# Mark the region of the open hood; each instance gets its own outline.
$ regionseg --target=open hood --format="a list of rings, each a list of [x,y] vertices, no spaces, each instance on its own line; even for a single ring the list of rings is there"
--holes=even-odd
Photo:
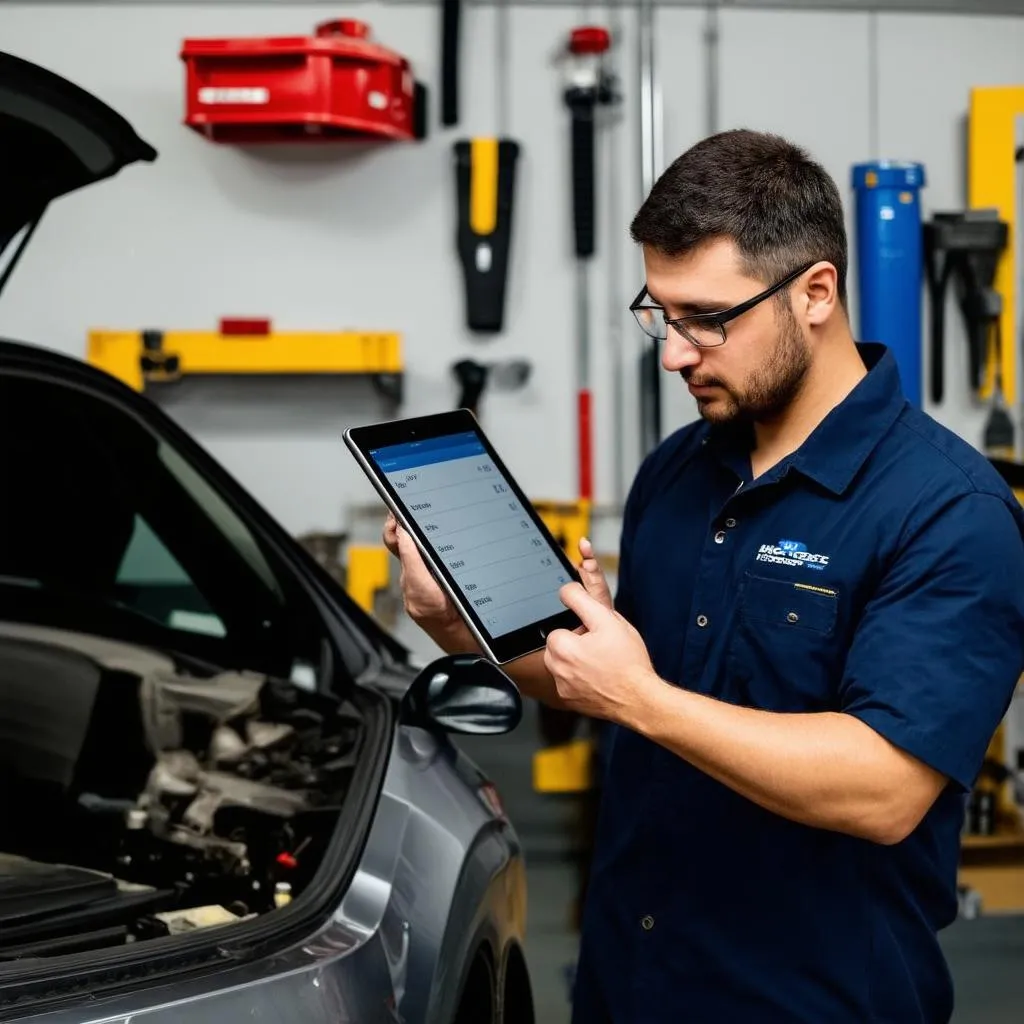
[[[0,149],[4,154],[4,183],[0,193],[0,254],[25,227],[30,228],[0,278],[0,290],[46,206],[55,198],[116,174],[121,168],[138,161],[153,161],[158,153],[135,133],[131,125],[104,102],[54,73],[9,54],[0,52]]]

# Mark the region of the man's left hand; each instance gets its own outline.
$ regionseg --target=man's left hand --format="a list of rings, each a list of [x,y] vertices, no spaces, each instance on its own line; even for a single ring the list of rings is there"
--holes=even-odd
[[[558,696],[566,706],[586,716],[621,722],[635,709],[641,694],[660,683],[640,634],[626,619],[594,598],[579,584],[573,583],[561,588],[561,601],[580,618],[586,632],[556,630],[548,636],[543,663],[555,680]]]

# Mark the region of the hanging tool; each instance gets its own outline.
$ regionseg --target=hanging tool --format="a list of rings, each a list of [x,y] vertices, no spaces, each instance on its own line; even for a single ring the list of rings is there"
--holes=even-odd
[[[441,102],[442,112],[441,121],[444,126],[452,126],[458,123],[459,113],[459,49],[461,22],[461,0],[442,0],[441,78]]]
[[[1002,296],[993,288],[998,262],[1008,243],[1009,228],[994,209],[980,209],[936,214],[924,227],[925,261],[931,309],[931,397],[935,403],[942,401],[944,390],[944,321],[946,288],[953,279],[967,336],[970,386],[974,393],[981,392],[986,359],[993,348],[995,369],[989,417],[985,430],[984,445],[990,454],[1001,455],[1014,449],[1014,428],[1003,396],[1002,367]]]
[[[578,493],[580,501],[589,507],[593,497],[592,435],[592,408],[590,384],[590,326],[589,261],[595,253],[595,129],[598,105],[610,105],[617,100],[615,83],[606,62],[611,43],[610,33],[604,27],[589,25],[571,30],[565,53],[566,80],[563,97],[571,117],[571,152],[574,247],[577,264],[576,291],[578,457]]]
[[[472,412],[475,416],[479,416],[479,403],[485,389],[490,385],[500,390],[516,390],[524,386],[530,377],[532,366],[528,361],[522,359],[486,364],[469,359],[463,359],[453,364],[452,371],[461,388],[456,408],[465,408]]]
[[[496,11],[497,135],[454,142],[458,218],[457,245],[464,276],[467,327],[476,333],[497,333],[503,329],[516,173],[520,144],[507,137],[508,113],[508,0],[501,0]]]

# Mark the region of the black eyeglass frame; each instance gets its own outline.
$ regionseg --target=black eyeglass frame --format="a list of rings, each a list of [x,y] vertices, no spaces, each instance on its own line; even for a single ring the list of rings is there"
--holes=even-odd
[[[693,314],[684,317],[669,319],[664,317],[664,307],[657,305],[644,305],[641,300],[647,293],[646,282],[629,307],[640,327],[648,336],[660,341],[665,339],[660,336],[653,335],[642,323],[638,314],[642,310],[648,310],[654,313],[661,312],[666,329],[666,338],[669,326],[697,348],[719,347],[727,341],[726,324],[747,312],[789,285],[820,261],[814,260],[801,266],[763,291],[749,299],[725,310],[712,312]],[[688,324],[711,324],[717,327],[722,341],[710,344],[696,340],[687,329]]]

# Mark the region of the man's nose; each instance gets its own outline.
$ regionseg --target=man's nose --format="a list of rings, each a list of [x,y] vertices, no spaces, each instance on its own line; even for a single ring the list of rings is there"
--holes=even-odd
[[[702,354],[699,348],[683,337],[676,331],[670,328],[668,332],[668,336],[663,343],[661,360],[663,368],[670,372],[678,372],[686,368],[698,365],[701,361]]]

